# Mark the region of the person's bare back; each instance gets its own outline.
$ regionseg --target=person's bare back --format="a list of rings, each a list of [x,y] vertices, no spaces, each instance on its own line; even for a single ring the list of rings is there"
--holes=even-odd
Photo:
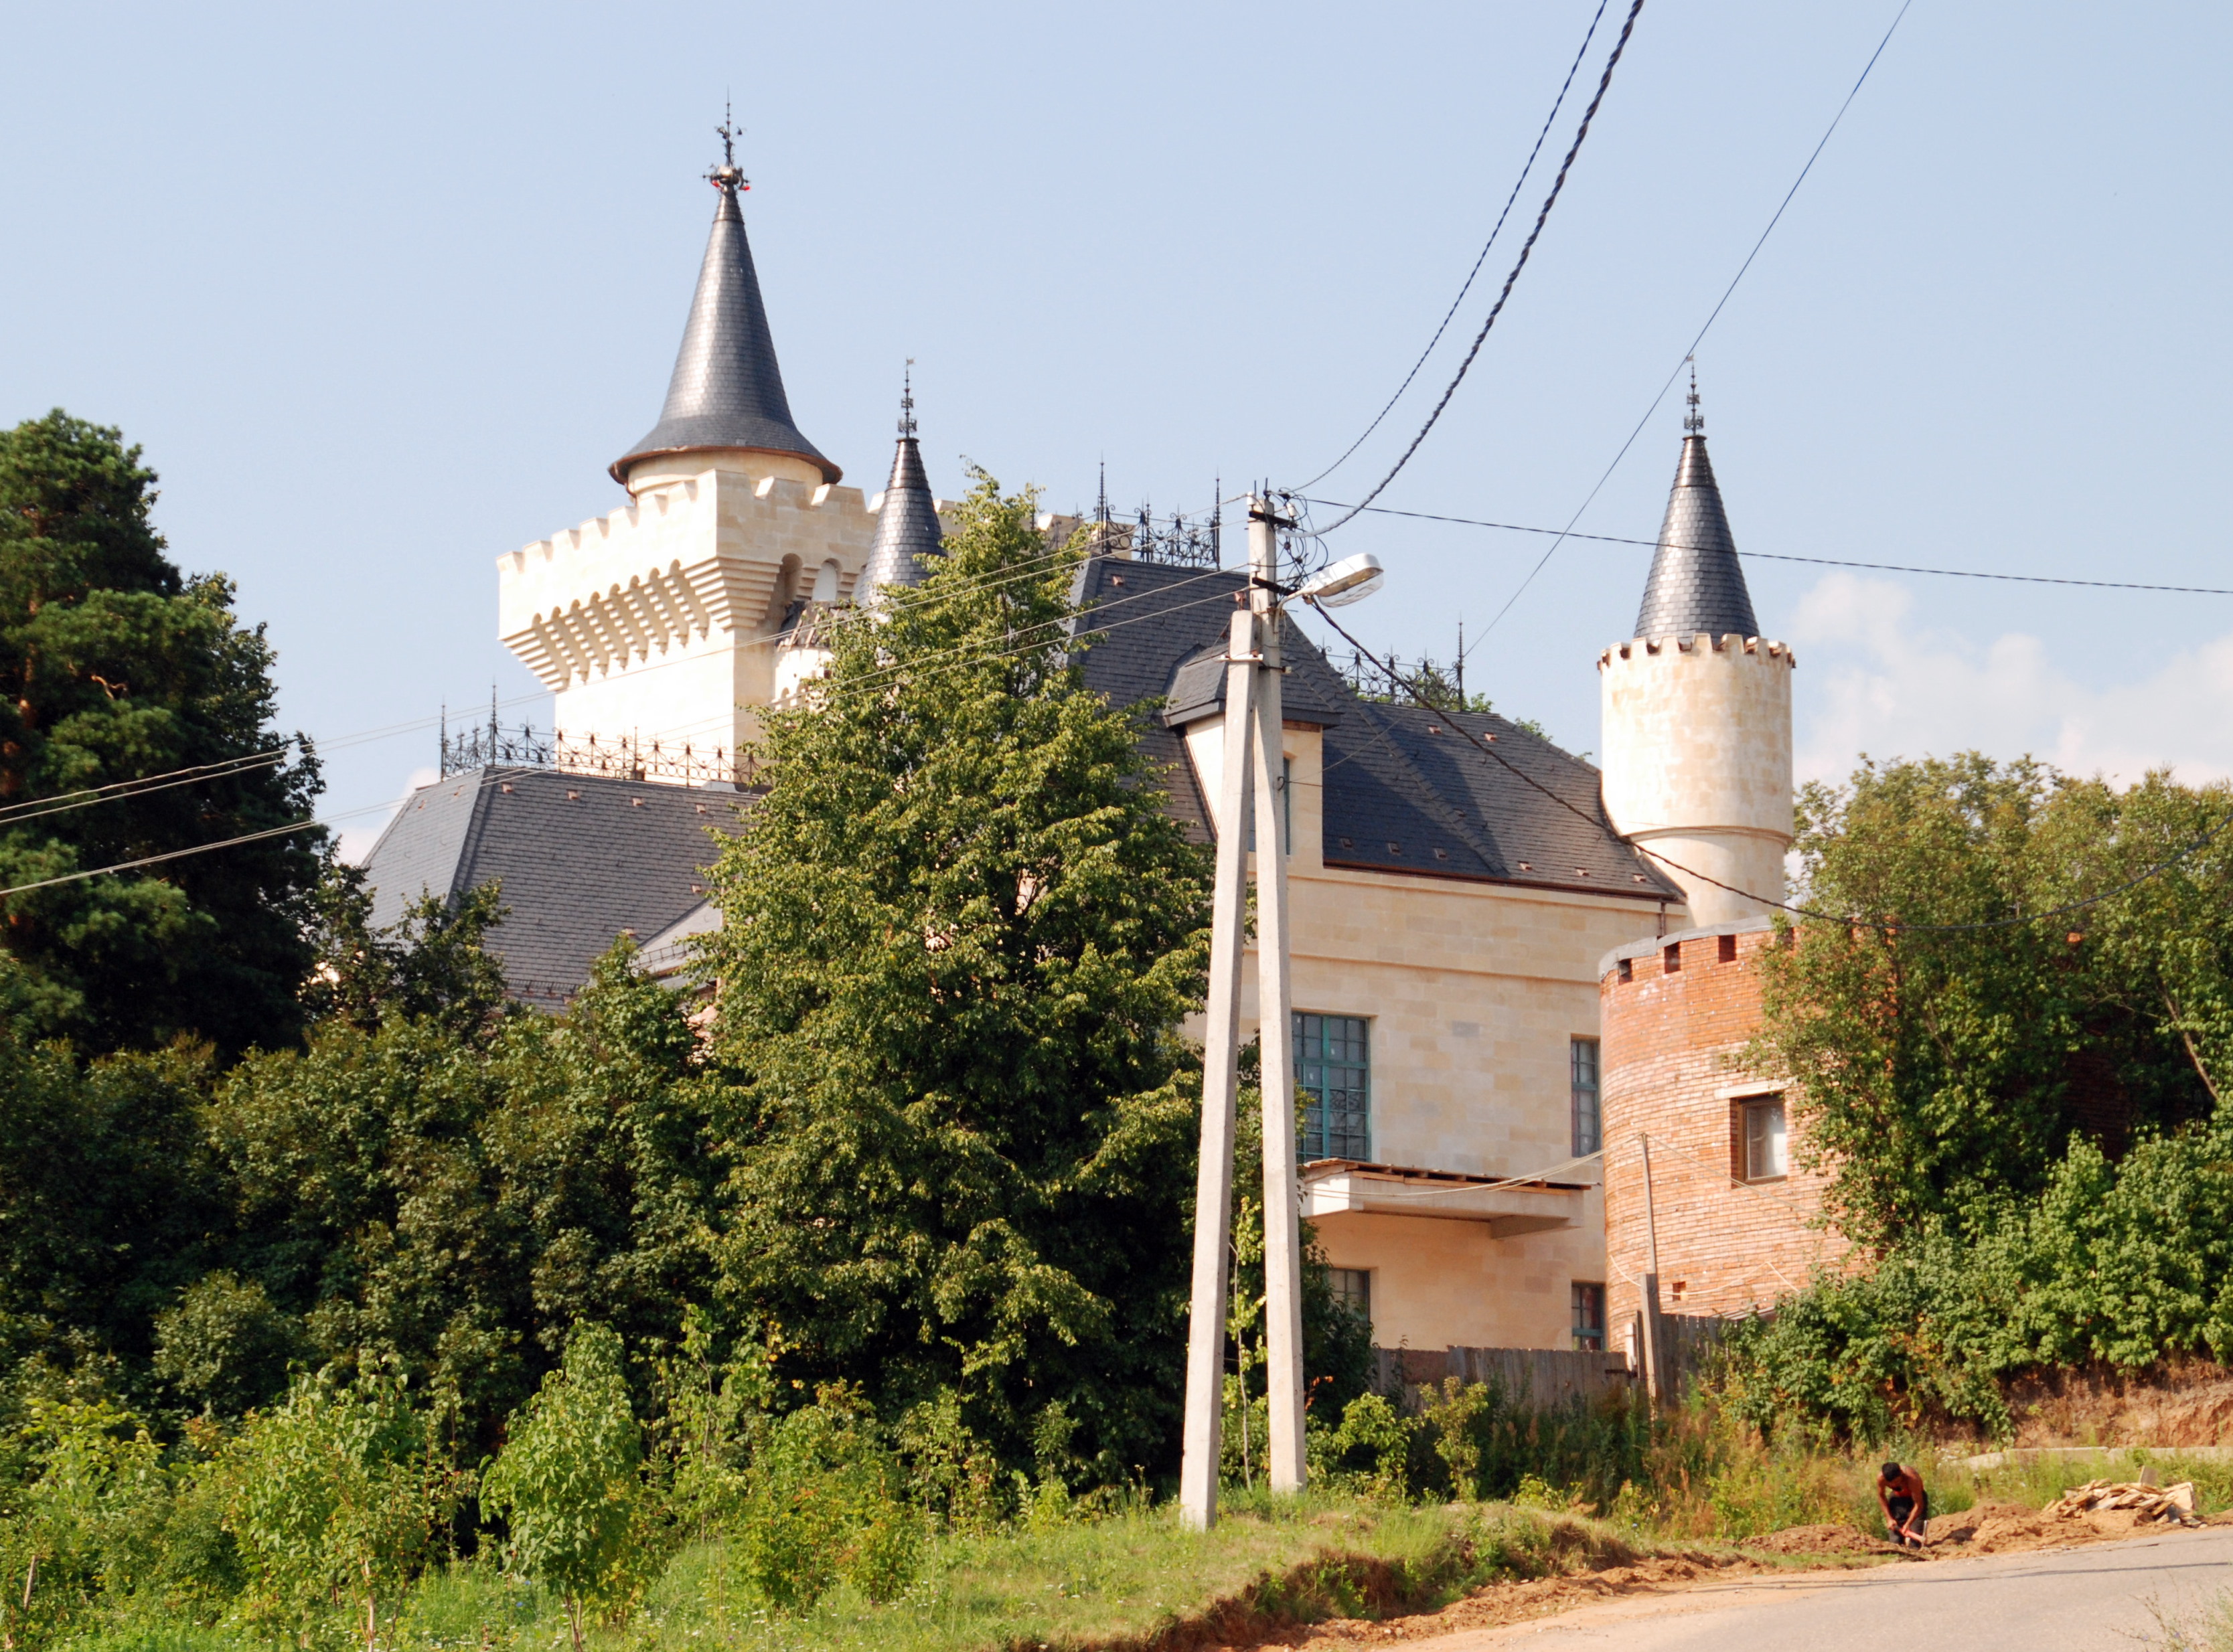
[[[1927,1492],[1917,1470],[1892,1460],[1883,1463],[1875,1489],[1886,1521],[1887,1536],[1892,1542],[1920,1548],[1925,1544],[1929,1514]]]

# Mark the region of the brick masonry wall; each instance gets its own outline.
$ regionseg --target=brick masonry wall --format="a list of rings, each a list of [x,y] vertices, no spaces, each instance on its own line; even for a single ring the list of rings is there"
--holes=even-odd
[[[1742,1139],[1736,1091],[1759,1096],[1779,1089],[1773,1077],[1747,1071],[1738,1058],[1761,1021],[1758,954],[1775,939],[1770,931],[1737,933],[1734,962],[1719,960],[1723,937],[1709,933],[1680,940],[1681,968],[1670,972],[1663,949],[1633,959],[1627,982],[1612,968],[1600,981],[1609,1327],[1616,1342],[1637,1308],[1648,1254],[1642,1136],[1650,1135],[1663,1309],[1689,1315],[1729,1314],[1764,1306],[1802,1285],[1817,1268],[1837,1262],[1848,1248],[1840,1234],[1809,1225],[1818,1211],[1825,1178],[1799,1169],[1806,1144],[1795,1096],[1786,1093],[1790,1176],[1772,1182],[1741,1183]]]

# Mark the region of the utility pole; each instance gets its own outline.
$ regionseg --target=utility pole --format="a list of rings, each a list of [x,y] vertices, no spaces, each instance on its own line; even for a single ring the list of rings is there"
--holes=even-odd
[[[1664,1369],[1665,1349],[1659,1291],[1659,1261],[1657,1239],[1653,1182],[1648,1134],[1639,1133],[1644,1186],[1644,1201],[1647,1227],[1647,1267],[1642,1287],[1643,1352],[1648,1396],[1656,1408],[1668,1402],[1669,1375]]]
[[[1269,1433],[1266,1466],[1274,1493],[1299,1493],[1305,1479],[1299,1195],[1295,1122],[1287,827],[1292,814],[1284,758],[1279,530],[1295,525],[1276,516],[1268,501],[1258,497],[1249,503],[1249,534],[1252,605],[1257,617],[1260,665],[1254,767],[1260,1045],[1261,1060],[1262,1154]]]
[[[1240,1010],[1247,849],[1241,829],[1248,802],[1253,725],[1255,615],[1243,608],[1232,618],[1221,748],[1212,942],[1206,1015],[1203,1091],[1182,1440],[1180,1516],[1191,1529],[1208,1530],[1214,1521],[1221,1440],[1222,1382],[1227,1326],[1226,1265],[1231,1224]]]
[[[1214,1523],[1221,1441],[1227,1296],[1248,840],[1245,827],[1253,797],[1256,855],[1269,1412],[1268,1475],[1273,1491],[1299,1492],[1305,1483],[1299,1194],[1296,1163],[1286,831],[1287,817],[1280,678],[1278,531],[1288,524],[1260,496],[1249,504],[1250,602],[1232,619],[1220,760],[1218,835],[1181,1483],[1181,1514],[1186,1525],[1204,1531]]]

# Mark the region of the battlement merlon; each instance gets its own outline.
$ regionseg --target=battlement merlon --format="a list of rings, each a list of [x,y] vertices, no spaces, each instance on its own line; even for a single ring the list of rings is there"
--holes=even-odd
[[[614,676],[681,648],[769,647],[790,601],[833,582],[847,596],[873,543],[874,520],[858,489],[713,466],[641,493],[631,504],[498,558],[500,639],[554,692]]]

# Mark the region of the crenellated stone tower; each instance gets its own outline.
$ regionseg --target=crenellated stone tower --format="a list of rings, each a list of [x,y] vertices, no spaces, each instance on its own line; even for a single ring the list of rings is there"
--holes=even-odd
[[[1632,640],[1601,654],[1603,803],[1617,830],[1667,859],[1657,863],[1687,892],[1690,925],[1707,927],[1761,915],[1768,908],[1751,895],[1783,899],[1785,855],[1792,840],[1792,652],[1761,635],[1707,450],[1694,380],[1683,447]]]
[[[810,620],[817,607],[852,601],[874,554],[885,579],[918,580],[914,553],[936,546],[936,516],[914,435],[910,395],[890,491],[873,500],[840,484],[841,471],[797,428],[789,406],[739,205],[745,188],[725,133],[725,161],[706,175],[717,192],[716,211],[684,334],[658,423],[609,468],[630,499],[617,510],[498,558],[500,638],[556,696],[555,722],[572,747],[589,738],[674,759],[687,748],[700,764],[732,756],[755,736],[757,709],[779,700],[820,667]],[[901,518],[879,537],[886,501],[899,501]],[[668,777],[654,762],[642,777]]]

